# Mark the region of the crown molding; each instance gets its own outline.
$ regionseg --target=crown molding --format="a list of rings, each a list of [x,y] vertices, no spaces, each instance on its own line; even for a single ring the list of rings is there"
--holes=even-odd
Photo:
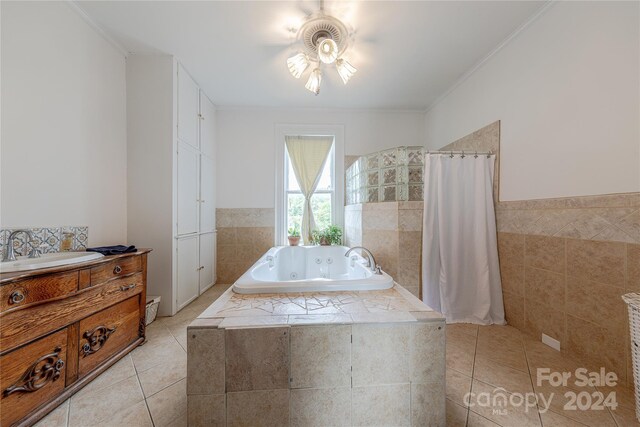
[[[468,79],[495,55],[508,45],[521,33],[546,12],[554,5],[557,3],[557,0],[548,0],[532,15],[522,24],[517,28],[503,40],[491,51],[475,64],[466,72],[451,86],[424,110],[424,113],[427,114],[463,83]]]
[[[99,25],[94,21],[76,1],[72,0],[67,0],[66,2],[68,6],[78,14],[90,27],[117,50],[126,58],[130,53],[124,46],[111,36]]]
[[[417,108],[413,109],[373,108],[324,107],[306,107],[284,106],[245,106],[223,105],[217,105],[215,110],[222,111],[288,111],[292,110],[310,112],[326,112],[363,113],[373,113],[406,114],[424,114],[425,110]]]

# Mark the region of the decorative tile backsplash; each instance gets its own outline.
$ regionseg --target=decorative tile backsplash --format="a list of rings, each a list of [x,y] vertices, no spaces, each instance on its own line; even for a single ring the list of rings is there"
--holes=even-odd
[[[346,170],[346,204],[404,201],[420,201],[423,197],[423,146],[404,146],[386,150],[360,157]]]
[[[32,228],[27,227],[6,229],[0,229],[0,251],[3,256],[6,251],[6,246],[8,238],[11,232],[20,229],[30,230],[34,239],[30,243],[26,233],[19,233],[14,240],[14,249],[17,256],[28,255],[32,247],[40,248],[41,253],[53,253],[63,251],[83,251],[86,249],[88,240],[88,227],[84,226],[64,226],[60,227],[54,227]]]

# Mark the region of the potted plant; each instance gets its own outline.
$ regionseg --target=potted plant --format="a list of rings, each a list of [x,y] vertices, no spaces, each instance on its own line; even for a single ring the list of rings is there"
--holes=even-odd
[[[297,246],[299,245],[300,237],[300,232],[297,226],[288,229],[288,239],[290,246]]]
[[[313,232],[313,238],[314,242],[318,243],[323,246],[332,245],[340,245],[342,242],[342,229],[336,225],[332,225],[322,230]]]

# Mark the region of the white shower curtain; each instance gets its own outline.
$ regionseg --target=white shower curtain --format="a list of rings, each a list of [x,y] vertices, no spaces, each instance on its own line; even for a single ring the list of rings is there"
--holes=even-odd
[[[452,158],[447,154],[427,154],[425,161],[424,188],[424,211],[422,265],[423,279],[423,298],[426,304],[444,314],[448,323],[466,322],[480,324],[505,324],[497,248],[496,224],[493,197],[493,179],[495,155],[468,155],[464,157],[458,154]]]

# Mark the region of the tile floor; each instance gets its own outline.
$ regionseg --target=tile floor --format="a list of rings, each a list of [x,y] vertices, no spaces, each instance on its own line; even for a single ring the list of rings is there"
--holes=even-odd
[[[518,427],[533,426],[555,427],[562,426],[608,426],[617,427],[640,426],[635,419],[633,393],[630,389],[616,388],[618,407],[615,411],[576,411],[564,410],[564,394],[566,390],[609,393],[613,389],[588,387],[578,388],[569,383],[569,388],[553,388],[547,385],[538,386],[536,382],[536,367],[547,367],[554,371],[573,371],[580,365],[544,345],[533,340],[511,327],[478,327],[473,324],[447,325],[447,426],[514,426]],[[186,326],[227,289],[229,285],[216,285],[175,316],[157,319],[147,330],[148,342],[132,352],[39,422],[37,427],[80,426],[92,425],[115,427],[186,426]],[[541,405],[535,405],[527,411],[522,407],[509,406],[503,414],[476,405],[469,409],[462,398],[468,392],[491,393],[500,386],[511,396],[520,393],[538,393],[548,400],[555,393],[548,411]]]

